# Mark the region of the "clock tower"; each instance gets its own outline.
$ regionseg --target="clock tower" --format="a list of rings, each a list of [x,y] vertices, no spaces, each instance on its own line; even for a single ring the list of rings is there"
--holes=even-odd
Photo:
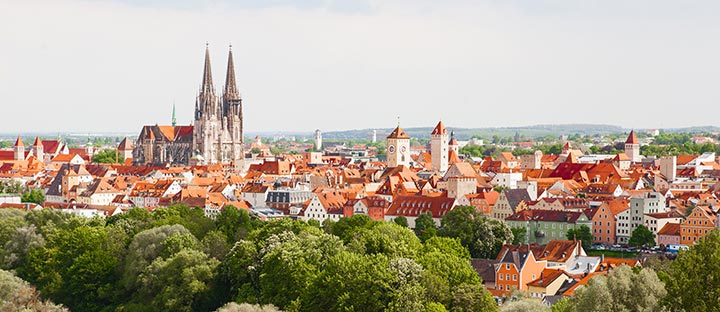
[[[410,160],[411,160],[409,152],[410,142],[410,138],[405,131],[398,126],[387,138],[387,166],[391,168],[403,165],[409,168]]]

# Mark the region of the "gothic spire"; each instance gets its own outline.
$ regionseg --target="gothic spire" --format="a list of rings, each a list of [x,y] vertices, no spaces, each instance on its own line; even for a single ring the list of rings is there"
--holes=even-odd
[[[213,87],[211,69],[209,51],[209,46],[206,42],[206,47],[205,60],[203,76],[202,89],[204,91],[209,91],[213,89]]]
[[[236,83],[235,75],[233,58],[232,49],[232,45],[230,45],[228,58],[228,62],[226,78],[225,85],[224,96],[228,99],[238,99],[239,95],[237,90]]]
[[[173,101],[172,118],[172,122],[171,122],[173,127],[176,126],[176,112],[175,101]]]

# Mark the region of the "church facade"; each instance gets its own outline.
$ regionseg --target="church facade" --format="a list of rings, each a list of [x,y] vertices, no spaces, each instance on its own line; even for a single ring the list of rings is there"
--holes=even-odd
[[[188,164],[192,161],[207,163],[231,163],[244,157],[243,142],[243,128],[242,101],[236,83],[232,50],[229,51],[225,84],[222,96],[217,96],[213,83],[209,53],[209,48],[206,47],[205,59],[202,82],[195,104],[194,124],[189,126],[176,126],[173,121],[173,126],[144,126],[136,142],[133,152],[133,164],[140,165],[163,164],[183,165]]]

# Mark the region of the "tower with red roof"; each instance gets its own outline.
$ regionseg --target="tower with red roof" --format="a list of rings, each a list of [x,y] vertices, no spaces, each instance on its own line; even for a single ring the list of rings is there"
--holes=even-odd
[[[632,162],[641,162],[640,149],[640,145],[634,130],[632,130],[629,135],[625,143],[625,154],[630,158]]]
[[[25,158],[25,149],[24,145],[20,136],[19,135],[13,147],[14,153],[14,160],[24,160]]]
[[[447,171],[449,164],[448,158],[449,152],[449,134],[442,121],[440,121],[433,130],[431,134],[431,162],[433,171],[443,172]]]
[[[409,135],[398,125],[387,138],[387,159],[386,163],[389,168],[396,167],[400,165],[409,166],[411,158],[409,153],[410,141]]]

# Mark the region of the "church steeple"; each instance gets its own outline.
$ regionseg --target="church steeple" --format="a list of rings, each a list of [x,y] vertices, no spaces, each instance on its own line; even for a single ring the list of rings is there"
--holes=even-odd
[[[171,122],[173,127],[176,126],[176,111],[175,102],[173,102],[172,116],[172,120]]]
[[[230,45],[228,57],[228,61],[226,77],[224,93],[223,95],[226,100],[235,99],[239,99],[239,94],[236,85],[233,56],[232,51],[232,45]]]
[[[210,59],[209,52],[209,45],[206,43],[205,59],[203,75],[202,84],[202,90],[205,92],[210,92],[210,90],[213,90],[213,84],[212,79]]]

